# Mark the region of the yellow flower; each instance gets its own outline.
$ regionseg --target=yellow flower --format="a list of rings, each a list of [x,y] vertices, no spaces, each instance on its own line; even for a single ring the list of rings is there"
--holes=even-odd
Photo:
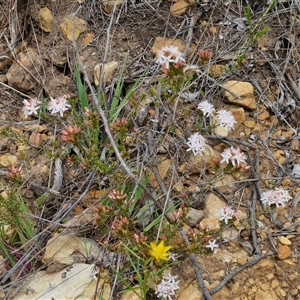
[[[158,262],[159,262],[162,260],[168,260],[170,253],[167,252],[173,247],[169,246],[165,246],[164,243],[164,241],[161,241],[158,245],[154,242],[151,242],[150,245],[151,249],[149,251],[150,255]]]

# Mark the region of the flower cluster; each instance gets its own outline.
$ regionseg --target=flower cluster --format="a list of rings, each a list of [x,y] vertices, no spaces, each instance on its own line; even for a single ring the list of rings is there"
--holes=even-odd
[[[275,190],[270,190],[262,193],[261,201],[266,204],[266,202],[269,206],[274,205],[276,205],[276,207],[279,207],[280,205],[285,206],[285,203],[289,201],[289,199],[293,199],[292,198],[289,194],[289,192],[281,188],[275,188]]]
[[[34,114],[37,115],[37,112],[40,107],[39,104],[41,103],[37,98],[33,98],[28,101],[29,100],[24,99],[22,103],[23,103],[23,106],[22,110],[24,114],[25,118],[26,118],[30,115]]]
[[[200,59],[200,65],[204,65],[206,63],[212,58],[213,54],[210,50],[206,50],[202,49],[198,51],[199,61]]]
[[[75,125],[76,126],[69,126],[65,127],[65,129],[61,132],[61,136],[60,136],[62,141],[71,142],[75,143],[80,132],[81,132],[81,128],[79,126]]]
[[[167,276],[163,276],[163,278],[160,284],[158,284],[156,290],[155,294],[159,297],[162,297],[163,299],[167,299],[171,300],[172,298],[171,296],[175,295],[175,291],[179,289],[178,283],[181,281],[176,281],[177,276],[172,276],[169,272],[169,275]]]
[[[182,55],[183,55],[176,46],[171,45],[169,46],[165,46],[160,50],[158,52],[158,57],[156,61],[156,63],[160,64],[164,68],[169,69],[170,65],[170,63],[176,64],[183,65],[185,64],[185,60]]]
[[[55,98],[50,97],[50,101],[47,104],[47,110],[51,111],[51,114],[60,113],[60,116],[63,117],[64,112],[68,110],[71,106],[68,102],[67,99],[66,95],[63,95],[63,96]]]
[[[8,178],[12,180],[16,180],[16,181],[20,179],[21,179],[22,173],[23,175],[22,166],[18,167],[12,166],[8,169],[7,169],[5,173]]]
[[[162,240],[159,244],[152,242],[150,243],[150,247],[151,249],[149,251],[150,256],[152,256],[158,263],[162,260],[168,260],[170,255],[170,254],[168,251],[173,247],[169,246],[165,246],[164,243],[164,241]]]
[[[202,154],[206,146],[206,140],[203,136],[198,133],[195,133],[189,138],[187,144],[189,147],[187,151],[192,151],[194,155],[201,154]]]
[[[228,164],[230,163],[235,167],[243,167],[244,169],[248,169],[251,167],[247,165],[246,160],[247,159],[246,155],[242,152],[240,148],[229,147],[231,148],[227,148],[221,153],[222,159],[220,162],[220,163],[224,163],[224,162]]]
[[[62,118],[64,113],[64,112],[68,110],[71,106],[68,102],[66,97],[68,96],[64,95],[59,97],[55,98],[50,97],[50,101],[48,102],[46,107],[51,113],[52,114],[59,113]],[[25,117],[26,118],[30,115],[35,114],[36,116],[40,107],[41,101],[40,102],[37,98],[33,98],[28,101],[27,99],[23,100],[23,106],[22,110]]]
[[[238,211],[236,212],[228,206],[224,206],[223,208],[219,209],[218,213],[219,213],[221,222],[223,219],[226,225],[227,223],[228,225],[228,220],[230,220],[234,218],[239,219],[239,213]]]

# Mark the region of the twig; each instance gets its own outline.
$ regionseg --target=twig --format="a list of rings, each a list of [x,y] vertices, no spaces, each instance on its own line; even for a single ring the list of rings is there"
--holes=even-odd
[[[183,56],[186,57],[189,51],[193,36],[193,30],[198,20],[202,15],[202,12],[199,12],[191,17],[189,27],[187,36],[186,41],[186,46],[184,51]]]

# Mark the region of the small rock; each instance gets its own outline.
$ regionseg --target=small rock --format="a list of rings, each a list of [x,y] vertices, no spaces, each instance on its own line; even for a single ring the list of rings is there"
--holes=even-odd
[[[9,154],[10,153],[6,153],[2,155],[0,155],[0,166],[4,167],[15,166],[17,165],[17,156]]]
[[[214,218],[219,219],[220,215],[219,214],[219,210],[225,207],[225,202],[223,201],[213,193],[208,193],[208,194],[205,200],[205,210],[204,210],[206,218]]]
[[[160,175],[161,179],[164,179],[168,172],[170,168],[171,164],[171,160],[169,159],[165,159],[158,163],[158,164],[157,168]],[[158,185],[158,184],[155,177],[154,173],[151,173],[150,177],[149,178],[149,184],[153,187],[157,187]]]
[[[279,242],[284,245],[291,245],[291,241],[285,237],[284,236],[280,236],[279,238]]]
[[[183,14],[187,11],[189,4],[184,1],[179,1],[175,3],[174,3],[171,8],[171,14],[174,16],[179,16]]]
[[[202,299],[203,294],[201,290],[199,288],[197,284],[197,283],[193,284],[190,284],[186,289],[182,291],[177,299],[178,300],[197,300]]]
[[[219,219],[213,218],[206,218],[202,220],[199,225],[200,230],[204,230],[210,233],[219,232],[220,228],[220,223]]]
[[[29,138],[29,142],[32,146],[36,147],[40,147],[42,145],[43,141],[43,135],[39,133],[35,132],[32,132]]]
[[[235,120],[237,123],[235,124],[235,128],[237,128],[244,122],[245,118],[245,113],[244,109],[240,107],[241,108],[230,109],[232,110],[230,110],[235,119]]]
[[[99,64],[95,65],[94,70],[94,82],[97,87],[99,84],[99,78],[100,74],[101,66],[103,67],[103,84],[105,85],[111,82],[112,78],[113,75],[118,65],[118,62],[114,61],[109,62],[104,64]]]
[[[6,76],[7,75],[0,75],[0,82],[5,83],[9,82],[8,81],[8,80]]]
[[[245,108],[245,109],[252,110],[256,109],[256,101],[254,95],[254,91],[253,87],[250,83],[246,82],[234,81],[228,81],[224,83],[225,87],[234,93],[234,94],[231,93],[226,90],[224,90],[225,97],[226,97],[228,102]],[[237,98],[238,95],[241,99]]]
[[[116,8],[120,8],[122,5],[124,1],[125,0],[103,0],[101,1],[100,1],[103,8],[105,12],[109,14],[112,13],[113,9],[114,9],[114,5],[116,5]]]
[[[38,14],[39,21],[39,25],[42,30],[46,32],[51,32],[53,24],[53,16],[51,10],[50,10],[46,7],[45,7],[41,9],[40,10]]]
[[[290,149],[294,151],[298,151],[300,147],[300,144],[299,139],[292,139],[290,143]]]
[[[19,62],[14,61],[10,68],[6,74],[8,80],[8,84],[18,90],[25,92],[29,91],[35,88],[39,82],[37,80],[41,72],[42,62],[38,53],[35,52],[32,48],[28,48],[26,52],[20,52],[17,57]],[[32,74],[34,77],[33,79]]]
[[[87,30],[87,24],[85,20],[81,19],[82,18],[75,17],[71,14],[65,17],[64,17],[63,21],[60,25],[61,28],[64,34],[67,38],[68,40],[73,41],[73,35],[75,41],[79,38],[80,34]]]
[[[280,283],[279,282],[277,279],[274,279],[273,281],[272,279],[271,286],[273,289],[277,287],[277,285],[278,287]]]
[[[250,120],[247,120],[242,123],[247,127],[251,129],[255,128],[256,123],[254,121]]]
[[[290,257],[292,253],[291,249],[286,245],[281,245],[278,247],[277,254],[279,259],[284,260]]]
[[[228,136],[229,132],[229,128],[227,126],[225,127],[217,125],[216,127],[215,125],[214,132],[217,136],[218,135],[225,137]]]
[[[191,226],[196,226],[204,217],[204,212],[202,210],[198,210],[193,208],[190,208],[186,216],[187,218],[187,224]]]
[[[266,110],[263,111],[263,112],[259,114],[257,118],[259,119],[257,120],[263,121],[269,118],[270,116],[269,112]]]

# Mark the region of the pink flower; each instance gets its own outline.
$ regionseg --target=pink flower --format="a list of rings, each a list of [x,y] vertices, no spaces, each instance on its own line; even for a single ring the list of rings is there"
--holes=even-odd
[[[227,148],[221,153],[222,159],[220,162],[221,163],[226,162],[227,164],[231,163],[233,165],[231,166],[241,167],[245,169],[249,169],[251,167],[246,164],[246,160],[247,158],[245,154],[238,148],[230,147],[232,148]]]
[[[170,45],[171,46],[166,46],[162,48],[162,49],[158,51],[158,57],[156,61],[156,63],[161,64],[164,68],[169,69],[170,62],[171,63],[176,63],[174,64],[181,63],[185,63],[185,59],[181,56],[183,55],[176,46]]]
[[[229,206],[225,206],[219,210],[220,220],[222,221],[223,219],[225,223],[228,224],[228,220],[231,220],[233,218],[234,214],[235,213],[233,209],[232,210]]]
[[[64,95],[57,98],[54,98],[50,97],[50,100],[47,105],[47,109],[51,111],[51,114],[54,114],[59,112],[61,117],[63,117],[64,112],[68,110],[71,105],[68,103],[66,95]]]
[[[289,199],[293,199],[292,198],[289,194],[289,192],[281,188],[275,188],[275,190],[270,190],[262,193],[262,197],[261,199],[262,203],[266,203],[270,206],[272,205],[276,205],[276,207],[279,207],[280,205],[285,206],[285,203],[289,201]]]
[[[38,110],[40,106],[38,104],[42,103],[36,98],[33,98],[28,101],[29,100],[24,99],[22,103],[23,103],[23,107],[22,110],[24,114],[25,118],[26,118],[30,115],[34,114],[37,115],[37,110]]]
[[[61,140],[63,141],[72,142],[75,143],[78,136],[78,135],[81,131],[81,129],[80,127],[75,125],[76,126],[68,126],[62,131],[61,132]]]

